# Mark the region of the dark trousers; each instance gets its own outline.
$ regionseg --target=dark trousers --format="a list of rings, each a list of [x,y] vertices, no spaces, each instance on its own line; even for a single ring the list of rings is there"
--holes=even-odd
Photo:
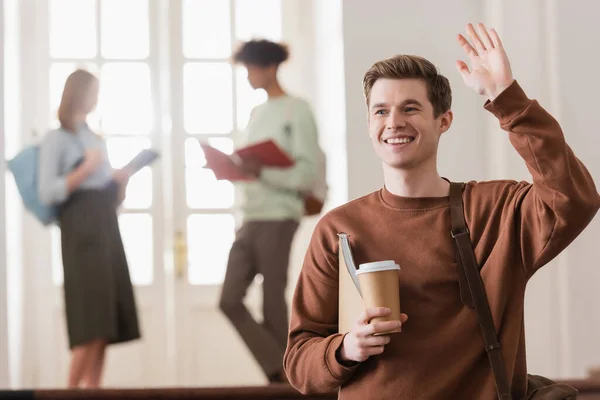
[[[220,308],[234,326],[268,378],[282,371],[283,356],[286,348],[288,325],[288,314],[285,296],[290,251],[293,238],[299,223],[291,219],[283,221],[252,221],[244,223],[238,233],[230,251],[226,274],[220,300]],[[254,277],[260,273],[263,277],[263,319],[262,323],[255,320],[242,302]]]

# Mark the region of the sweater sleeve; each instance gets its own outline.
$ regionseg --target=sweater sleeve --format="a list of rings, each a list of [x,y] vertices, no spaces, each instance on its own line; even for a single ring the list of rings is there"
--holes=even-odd
[[[272,168],[266,167],[261,171],[260,180],[272,186],[283,189],[287,189],[301,192],[310,190],[313,186],[317,178],[317,160],[319,148],[318,139],[318,132],[312,113],[308,104],[302,102],[297,105],[292,117],[290,125],[293,152],[293,156],[295,163],[291,168]]]
[[[508,131],[511,143],[524,160],[532,176],[533,183],[519,186],[514,202],[515,214],[518,220],[520,248],[523,265],[527,276],[531,276],[534,272],[549,262],[563,250],[581,233],[594,217],[600,205],[600,197],[590,173],[567,144],[560,125],[537,101],[529,99],[516,81],[492,102],[485,103],[485,108],[496,116],[503,130]]]
[[[296,287],[292,303],[291,321],[287,347],[284,358],[284,367],[291,384],[303,394],[332,392],[351,378],[359,364],[349,367],[340,363],[336,355],[343,342],[344,334],[338,332],[338,269],[336,243],[337,236],[335,231],[327,228],[326,216],[315,228]]]

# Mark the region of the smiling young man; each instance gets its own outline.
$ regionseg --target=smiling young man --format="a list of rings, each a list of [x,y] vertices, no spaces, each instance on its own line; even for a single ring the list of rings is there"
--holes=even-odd
[[[329,212],[317,225],[294,294],[290,331],[284,364],[290,383],[304,393],[327,392],[340,387],[339,399],[496,399],[495,382],[484,349],[476,314],[461,301],[455,246],[452,239],[448,182],[438,174],[436,161],[439,137],[450,128],[452,120],[450,84],[429,61],[417,56],[400,55],[374,64],[364,76],[364,90],[367,103],[369,132],[373,146],[383,165],[385,188]],[[477,32],[470,23],[466,29],[473,45],[460,34],[458,38],[472,65],[456,62],[465,84],[487,99],[484,108],[495,116],[531,172],[533,183],[509,181],[471,182],[465,186],[463,196],[465,217],[498,334],[513,398],[523,398],[527,390],[526,364],[523,319],[525,285],[534,273],[557,255],[589,224],[600,206],[600,198],[590,174],[568,146],[558,123],[534,100],[529,99],[512,76],[510,65],[498,35],[479,24]],[[349,234],[356,264],[392,259],[401,265],[400,278],[401,321],[367,323],[372,317],[389,314],[387,308],[366,309],[349,332],[338,332],[338,235],[341,231]],[[400,334],[384,335],[373,334],[402,327]]]

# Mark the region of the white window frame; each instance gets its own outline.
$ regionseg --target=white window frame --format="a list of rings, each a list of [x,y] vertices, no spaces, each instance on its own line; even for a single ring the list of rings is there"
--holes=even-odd
[[[187,205],[185,191],[175,192],[178,188],[185,188],[185,166],[183,162],[185,154],[185,140],[189,138],[204,138],[215,137],[232,139],[234,146],[240,142],[243,132],[238,130],[237,118],[238,110],[238,91],[237,66],[231,66],[232,132],[225,134],[188,134],[183,128],[183,67],[186,62],[228,62],[229,58],[212,59],[186,58],[183,53],[182,0],[149,0],[149,56],[144,59],[109,59],[101,57],[101,0],[96,0],[96,57],[88,59],[52,58],[49,52],[49,1],[23,0],[21,4],[23,26],[22,33],[33,40],[24,51],[22,63],[25,67],[23,88],[25,102],[36,103],[28,111],[24,109],[22,119],[25,133],[24,144],[36,139],[48,130],[50,120],[48,103],[49,93],[49,66],[55,62],[92,63],[99,71],[105,63],[132,62],[146,63],[150,67],[155,125],[150,135],[120,135],[116,137],[147,137],[162,150],[161,159],[161,174],[153,173],[153,201],[151,214],[154,222],[161,222],[162,234],[154,234],[154,258],[165,262],[154,262],[153,281],[164,275],[166,271],[158,271],[157,268],[173,269],[172,261],[169,257],[172,247],[172,239],[177,231],[187,232],[187,217],[191,215],[233,215],[237,226],[241,220],[239,191],[235,189],[233,206],[224,208],[192,208]],[[27,238],[36,237],[43,249],[52,251],[47,232],[34,221],[26,221],[24,232]],[[230,36],[232,51],[236,42],[235,3],[242,0],[223,0],[229,2]],[[150,213],[147,209],[126,209],[125,214]],[[221,283],[200,283],[192,286],[220,286]]]

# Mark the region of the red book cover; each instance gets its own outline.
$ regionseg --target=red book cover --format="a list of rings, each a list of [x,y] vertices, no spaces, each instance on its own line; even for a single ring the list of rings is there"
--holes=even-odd
[[[265,166],[271,167],[288,168],[294,165],[294,162],[287,153],[282,150],[273,140],[269,139],[263,141],[257,142],[237,150],[234,154],[243,159],[247,157],[255,157]]]
[[[200,143],[205,155],[206,160],[206,164],[205,168],[209,168],[215,173],[215,177],[219,180],[242,181],[254,180],[254,177],[245,175],[241,172],[236,164],[235,159],[238,157],[242,159],[250,157],[255,157],[265,166],[271,167],[286,168],[293,166],[294,162],[274,141],[270,140],[261,141],[239,149],[230,156],[211,146],[206,143]]]
[[[230,156],[207,144],[201,142],[200,144],[205,156],[206,162],[205,168],[211,169],[218,180],[245,181],[256,179],[253,177],[244,175],[239,169]]]

